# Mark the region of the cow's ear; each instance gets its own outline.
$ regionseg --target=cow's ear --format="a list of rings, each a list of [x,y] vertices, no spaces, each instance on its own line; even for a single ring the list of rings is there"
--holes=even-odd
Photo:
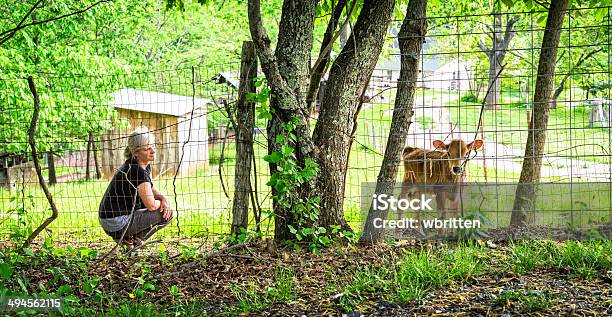
[[[468,144],[468,149],[476,150],[477,151],[481,149],[484,144],[483,140],[477,139],[472,142],[473,143]]]
[[[447,147],[445,143],[444,145],[444,142],[440,140],[435,140],[431,143],[433,143],[434,149],[441,150],[447,150]]]

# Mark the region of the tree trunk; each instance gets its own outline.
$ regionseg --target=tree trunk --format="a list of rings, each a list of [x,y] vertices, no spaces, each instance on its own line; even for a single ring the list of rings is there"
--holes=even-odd
[[[426,10],[427,0],[410,0],[407,9],[407,13],[398,35],[401,59],[401,66],[400,77],[398,82],[391,126],[383,161],[377,180],[376,193],[381,194],[392,194],[397,177],[397,172],[401,163],[401,156],[407,137],[413,114],[414,97],[416,89],[416,82],[419,71],[419,57],[421,53],[424,39],[427,29]],[[373,221],[377,218],[386,219],[388,211],[375,211],[370,207],[363,234],[361,238],[361,243],[373,243],[382,241],[384,237],[384,228],[374,228]]]
[[[97,151],[96,142],[95,137],[92,141],[92,149],[94,162],[96,177],[96,179],[100,179],[102,176],[99,163],[98,164]]]
[[[237,105],[236,157],[235,174],[235,188],[233,202],[233,216],[231,232],[234,234],[240,233],[240,228],[247,228],[248,224],[249,194],[251,189],[250,174],[253,153],[253,134],[255,110],[255,105],[251,102],[247,102],[247,94],[256,92],[254,81],[257,74],[257,59],[253,42],[244,42],[242,49],[242,62],[240,70],[240,82]]]
[[[313,133],[313,141],[319,151],[317,158],[319,169],[317,180],[317,187],[320,192],[320,225],[327,227],[334,225],[339,225],[345,229],[350,229],[344,217],[343,206],[346,172],[350,145],[352,141],[351,134],[354,128],[359,101],[375,66],[382,48],[394,6],[394,0],[365,0],[354,29],[342,51],[332,66],[322,103],[318,121]]]
[[[52,151],[48,151],[47,154],[48,175],[48,179],[49,185],[53,185],[57,184],[56,170],[55,165],[54,155]]]
[[[275,53],[271,53],[270,40],[262,24],[259,0],[249,0],[248,4],[249,26],[252,38],[265,75],[271,90],[270,110],[272,114],[272,118],[268,123],[267,131],[268,135],[268,150],[269,154],[280,150],[280,146],[275,142],[278,135],[284,134],[284,124],[296,117],[298,124],[295,133],[297,137],[297,144],[286,144],[294,148],[295,159],[298,165],[303,167],[306,159],[313,156],[314,148],[309,127],[306,119],[308,112],[306,101],[306,90],[308,86],[310,56],[312,48],[316,1],[286,0],[283,5],[282,15],[279,27],[279,35]],[[290,209],[282,206],[278,202],[273,200],[273,208],[275,216],[275,241],[282,241],[293,238],[288,226],[296,224],[298,215],[294,215]],[[316,195],[314,181],[303,184],[299,191],[300,196],[307,198]],[[271,176],[279,171],[276,163],[269,163]],[[276,190],[272,187],[272,195],[277,194]]]
[[[511,220],[511,226],[522,226],[528,224],[527,211],[532,214],[530,221],[534,220],[534,209],[536,197],[534,183],[539,182],[543,154],[546,137],[546,132],[548,120],[551,94],[552,93],[557,52],[565,13],[568,5],[568,0],[555,0],[550,3],[546,27],[544,33],[541,52],[538,67],[538,72],[534,97],[534,105],[531,130],[529,130],[522,169],[516,193]]]
[[[489,54],[489,62],[488,87],[490,87],[490,91],[486,99],[486,109],[491,110],[500,110],[501,86],[501,80],[498,75],[501,70],[500,66],[502,61],[495,58],[496,54]]]
[[[486,103],[489,110],[498,110],[501,97],[501,80],[499,74],[501,70],[501,67],[505,53],[499,49],[503,43],[502,34],[502,15],[498,12],[494,12],[494,24],[493,28],[494,32],[492,39],[493,40],[492,49],[489,55],[489,75],[488,86],[491,90],[487,98]]]
[[[510,42],[515,35],[514,24],[518,21],[518,17],[507,18],[505,30],[502,29],[502,16],[499,12],[499,8],[495,8],[493,12],[494,19],[492,33],[488,35],[492,40],[492,49],[487,48],[482,40],[477,41],[480,48],[487,56],[489,64],[489,78],[488,80],[490,91],[486,99],[487,109],[498,111],[501,99],[501,83],[500,72],[502,69],[503,62]]]
[[[85,176],[86,180],[90,180],[90,163],[91,161],[90,154],[92,150],[93,138],[93,133],[91,130],[88,135],[87,149],[86,156],[86,169]]]

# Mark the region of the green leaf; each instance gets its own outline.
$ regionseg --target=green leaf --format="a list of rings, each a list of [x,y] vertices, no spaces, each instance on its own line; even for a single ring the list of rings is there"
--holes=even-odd
[[[150,282],[145,282],[143,286],[143,289],[149,291],[154,291],[156,288],[154,284]]]
[[[278,163],[282,158],[282,156],[280,152],[272,152],[274,153],[264,156],[264,161],[268,162],[269,163]]]
[[[70,286],[66,285],[61,285],[57,290],[54,295],[61,296],[67,293],[72,293],[72,289]]]
[[[537,20],[537,24],[542,27],[545,27],[546,25],[547,16],[545,15],[540,16]]]
[[[63,298],[64,302],[69,303],[77,303],[79,302],[79,298],[76,296],[74,295],[70,295]]]
[[[514,5],[513,0],[502,0],[503,3],[509,8],[510,8]]]
[[[4,279],[8,279],[11,277],[14,270],[14,268],[7,263],[0,263],[0,277],[2,277]]]
[[[608,12],[608,8],[604,7],[605,8],[600,8],[595,11],[595,16],[597,20],[602,20],[606,17]]]
[[[258,119],[266,119],[271,120],[272,118],[272,114],[268,112],[260,112],[258,116]]]
[[[296,234],[297,232],[297,231],[293,226],[289,225],[288,226],[289,230],[292,234]]]
[[[23,251],[25,255],[30,256],[34,256],[34,252],[30,249],[28,248],[24,248]]]
[[[285,156],[290,156],[294,151],[295,150],[291,147],[285,145],[283,146],[282,147],[282,154]]]

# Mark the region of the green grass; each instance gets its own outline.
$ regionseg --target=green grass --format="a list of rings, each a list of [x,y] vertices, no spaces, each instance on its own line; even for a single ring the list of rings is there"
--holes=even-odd
[[[72,300],[66,307],[66,315],[145,316],[195,316],[211,310],[229,315],[254,315],[271,309],[276,310],[289,304],[322,306],[347,312],[377,309],[376,303],[393,303],[407,308],[422,305],[426,295],[447,290],[452,294],[473,294],[469,289],[474,286],[484,292],[480,298],[496,310],[509,310],[528,313],[546,310],[558,304],[561,293],[551,290],[515,289],[512,284],[481,288],[480,281],[499,282],[500,276],[525,276],[526,281],[537,281],[539,272],[555,280],[568,282],[574,285],[593,285],[582,280],[594,280],[605,284],[606,275],[612,268],[612,241],[603,240],[586,242],[521,241],[491,249],[476,242],[449,243],[376,249],[353,246],[330,249],[319,256],[284,250],[294,257],[303,257],[302,261],[271,260],[264,263],[269,269],[260,270],[256,276],[249,274],[244,262],[223,264],[231,271],[244,269],[246,273],[217,277],[229,296],[216,297],[216,292],[186,293],[194,281],[190,278],[175,278],[170,283],[155,279],[151,269],[161,263],[169,269],[181,269],[181,263],[189,263],[194,259],[179,257],[172,260],[162,253],[136,259],[120,257],[117,261],[133,261],[134,268],[124,271],[125,276],[110,276],[120,280],[107,282],[108,277],[99,276],[96,261],[97,251],[87,248],[58,248],[49,243],[36,251],[17,252],[5,248],[0,250],[0,295],[37,294],[41,296],[61,295]],[[151,282],[153,287],[138,295],[136,301],[115,286],[126,281],[139,281],[139,288]],[[209,267],[204,263],[196,269],[217,271],[218,266]],[[254,248],[253,252],[265,258],[262,249]],[[209,251],[197,250],[200,256]]]
[[[568,241],[564,244],[560,245],[550,241],[542,241],[518,242],[511,244],[511,256],[510,260],[507,264],[507,268],[518,274],[522,274],[539,267],[550,268],[567,271],[572,275],[585,279],[592,279],[598,271],[609,270],[612,266],[612,244],[609,239],[600,241],[588,241],[584,242],[574,241]]]
[[[548,291],[537,291],[528,289],[526,290],[505,290],[500,293],[495,300],[496,305],[506,308],[512,306],[518,306],[522,312],[529,313],[545,310],[552,307],[558,303],[559,300],[550,297],[555,296]]]
[[[556,109],[550,110],[547,138],[545,148],[545,153],[556,156],[606,164],[610,164],[612,160],[609,155],[612,148],[612,133],[609,128],[589,127],[589,108],[585,106],[579,106],[570,109],[559,103]],[[527,113],[523,102],[518,102],[518,97],[503,102],[511,102],[503,105],[496,111],[484,110],[483,119],[484,138],[488,141],[493,141],[518,150],[524,150],[528,134]],[[481,107],[481,103],[471,103],[463,102],[459,105],[455,100],[444,105],[450,112],[451,118],[462,132],[476,132]]]
[[[433,127],[433,118],[429,116],[419,116],[415,118],[415,122],[416,122],[421,125],[424,129],[429,129]]]
[[[353,275],[353,277],[343,288],[339,304],[346,312],[356,309],[363,299],[367,298],[369,294],[374,293],[382,295],[384,300],[397,303],[419,302],[422,296],[433,289],[458,283],[464,283],[470,279],[482,273],[485,267],[485,250],[475,244],[465,244],[450,248],[443,248],[435,250],[422,249],[415,251],[405,252],[396,258],[383,259],[381,263],[372,264],[357,270]]]

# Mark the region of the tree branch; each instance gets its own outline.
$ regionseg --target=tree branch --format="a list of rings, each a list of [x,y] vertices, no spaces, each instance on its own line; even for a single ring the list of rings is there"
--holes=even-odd
[[[316,94],[319,88],[320,81],[324,74],[328,64],[333,44],[335,42],[346,26],[355,6],[356,1],[354,1],[351,9],[347,16],[347,18],[340,28],[338,28],[338,32],[332,37],[332,34],[348,1],[349,0],[339,0],[331,18],[329,22],[321,45],[321,49],[317,60],[312,68],[306,100],[309,111],[312,111],[312,105]]]
[[[100,0],[94,3],[83,9],[79,10],[66,14],[56,17],[45,20],[37,21],[26,24],[23,24],[27,18],[36,8],[43,0],[39,0],[29,11],[23,18],[19,23],[19,24],[12,29],[4,31],[0,33],[0,45],[4,44],[7,41],[15,35],[17,31],[21,30],[27,27],[33,26],[58,20],[75,15],[83,13],[96,6],[102,3],[109,2],[113,0]]]
[[[501,51],[504,52],[506,51],[512,38],[515,36],[516,32],[514,29],[514,24],[519,20],[519,16],[514,16],[514,17],[508,20],[506,25],[504,37],[502,44],[502,48]]]
[[[292,97],[287,83],[282,76],[278,64],[270,46],[271,42],[263,26],[259,0],[248,0],[248,11],[249,25],[251,36],[255,45],[257,54],[261,63],[262,70],[265,74],[271,87],[275,89],[276,97],[280,99],[286,99]],[[278,103],[282,105],[287,103]]]
[[[32,157],[38,178],[39,183],[49,203],[52,210],[52,215],[48,218],[35,230],[31,234],[26,240],[23,247],[28,247],[39,234],[52,222],[58,217],[58,209],[54,202],[50,192],[44,181],[39,161],[35,143],[35,135],[36,127],[39,115],[40,105],[40,100],[32,77],[31,76],[27,78],[29,87],[34,99],[34,109],[28,133],[28,141],[31,148]]]
[[[603,50],[603,48],[599,48],[597,49],[592,51],[587,54],[586,52],[583,52],[576,63],[569,72],[565,74],[559,85],[555,90],[553,94],[552,99],[554,101],[558,98],[565,87],[564,87],[567,80],[573,73],[574,69],[580,67],[580,66],[583,62],[587,60],[595,54]]]
[[[477,43],[479,47],[485,54],[489,55],[490,53],[490,49],[488,49],[482,40],[483,39],[479,39]]]

